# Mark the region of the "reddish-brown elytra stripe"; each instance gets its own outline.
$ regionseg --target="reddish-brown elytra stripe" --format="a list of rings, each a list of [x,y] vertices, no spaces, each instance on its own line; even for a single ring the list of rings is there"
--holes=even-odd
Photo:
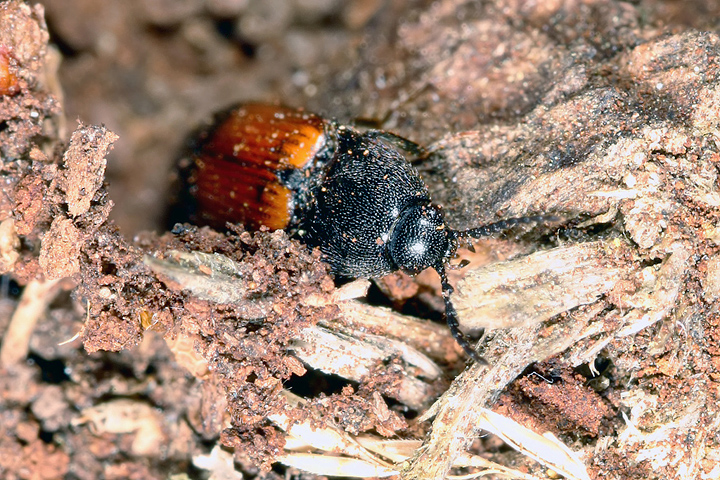
[[[294,192],[284,184],[279,176],[280,172],[295,169],[312,168],[317,155],[326,145],[325,121],[316,115],[272,105],[256,104],[246,104],[230,110],[210,129],[203,133],[194,157],[194,166],[188,181],[197,204],[195,216],[201,223],[223,228],[226,222],[242,224],[254,230],[263,225],[271,229],[285,229],[291,221],[294,209]]]

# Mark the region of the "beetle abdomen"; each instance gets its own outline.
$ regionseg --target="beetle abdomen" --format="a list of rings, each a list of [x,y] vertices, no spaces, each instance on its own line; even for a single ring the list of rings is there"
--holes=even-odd
[[[232,109],[219,116],[211,128],[201,133],[187,168],[186,179],[188,192],[194,201],[193,221],[222,229],[227,222],[242,224],[253,230],[263,225],[271,229],[285,229],[295,220],[299,191],[309,187],[303,184],[288,185],[285,178],[309,179],[327,145],[326,122],[318,116],[300,111],[276,106],[260,104],[247,104]],[[307,170],[307,174],[293,175],[286,173],[295,170]]]

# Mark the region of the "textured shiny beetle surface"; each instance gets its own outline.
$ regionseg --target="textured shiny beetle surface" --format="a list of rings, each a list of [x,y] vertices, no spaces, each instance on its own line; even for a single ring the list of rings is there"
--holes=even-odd
[[[244,104],[217,115],[214,123],[197,136],[190,154],[181,160],[180,170],[184,185],[181,203],[192,222],[224,229],[227,222],[242,224],[249,228],[285,229],[309,246],[319,248],[337,278],[374,278],[399,270],[414,274],[431,267],[440,274],[447,323],[455,339],[475,361],[485,363],[459,329],[457,314],[451,302],[452,289],[445,270],[463,238],[479,238],[501,232],[519,224],[541,222],[545,217],[514,218],[464,231],[453,230],[446,224],[441,208],[432,204],[427,187],[406,157],[423,151],[416,144],[390,133],[378,130],[361,132],[352,127],[340,125],[304,111],[263,104]]]

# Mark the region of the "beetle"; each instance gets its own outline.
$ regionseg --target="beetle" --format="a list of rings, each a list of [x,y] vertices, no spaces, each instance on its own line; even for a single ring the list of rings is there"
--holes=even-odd
[[[478,363],[486,363],[460,330],[457,313],[451,301],[453,289],[445,272],[462,239],[487,237],[521,224],[537,223],[547,218],[543,216],[513,218],[467,230],[454,230],[447,225],[441,207],[433,204],[427,187],[406,156],[422,153],[421,147],[406,139],[382,130],[360,131],[351,126],[341,125],[305,111],[266,104],[241,104],[219,114],[211,125],[196,136],[189,154],[180,161],[180,170],[184,185],[179,203],[188,208],[191,221],[224,230],[226,222],[242,224],[249,228],[285,229],[312,249],[318,247],[336,279],[375,278],[400,270],[412,275],[431,267],[440,275],[447,323],[454,338],[467,354]]]

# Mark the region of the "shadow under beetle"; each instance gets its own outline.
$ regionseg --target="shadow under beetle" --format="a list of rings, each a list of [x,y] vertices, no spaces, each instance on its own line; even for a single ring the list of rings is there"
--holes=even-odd
[[[446,225],[441,207],[431,204],[428,188],[402,152],[416,156],[423,149],[403,138],[378,129],[362,132],[303,111],[265,104],[243,104],[218,115],[212,125],[198,134],[190,153],[178,165],[184,186],[178,203],[184,211],[180,215],[196,223],[224,229],[227,222],[241,224],[249,228],[285,229],[311,248],[318,247],[336,278],[343,279],[379,277],[400,270],[413,275],[429,267],[437,271],[441,279],[446,321],[457,343],[478,363],[487,363],[472,347],[459,328],[457,313],[451,301],[452,287],[448,281],[445,267],[455,255],[460,239],[487,237],[521,224],[536,223],[550,218],[543,216],[513,218],[463,231],[454,230]]]

